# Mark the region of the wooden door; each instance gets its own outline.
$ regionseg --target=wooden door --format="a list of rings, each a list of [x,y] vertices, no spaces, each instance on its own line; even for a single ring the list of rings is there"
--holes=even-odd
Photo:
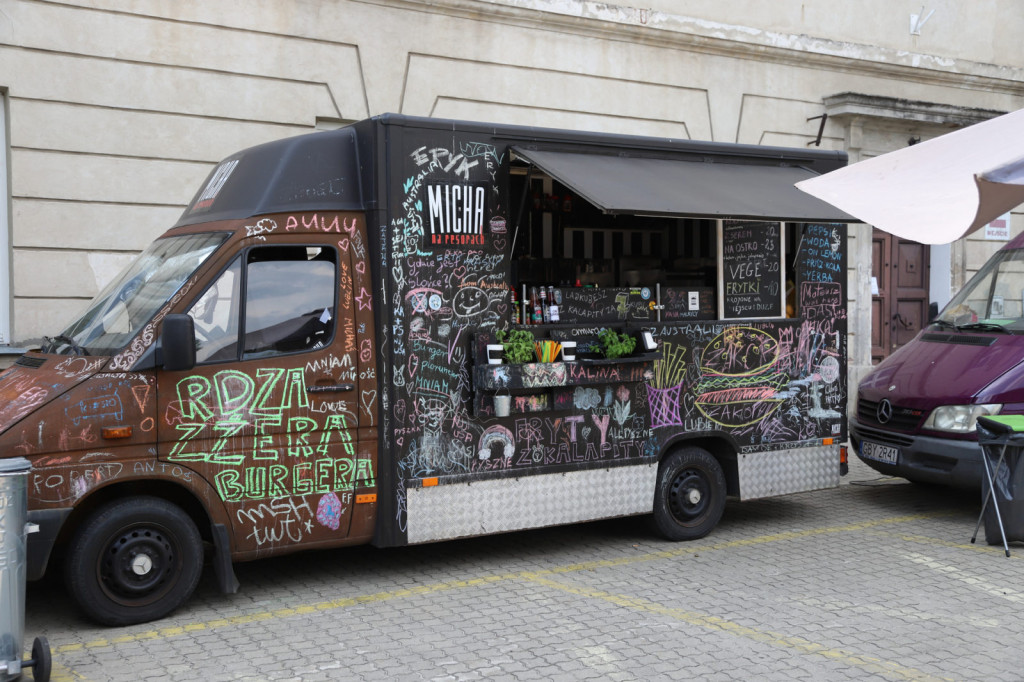
[[[908,240],[904,240],[876,229],[873,230],[872,275],[877,283],[878,291],[872,295],[872,361],[877,363],[913,338],[928,321],[930,252],[928,246]]]

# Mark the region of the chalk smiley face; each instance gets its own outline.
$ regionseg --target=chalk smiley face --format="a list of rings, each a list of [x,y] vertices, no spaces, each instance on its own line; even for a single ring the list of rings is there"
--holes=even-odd
[[[456,315],[460,317],[471,317],[480,313],[486,310],[489,300],[485,291],[478,287],[469,286],[467,287],[462,287],[458,290],[453,298],[453,308]]]

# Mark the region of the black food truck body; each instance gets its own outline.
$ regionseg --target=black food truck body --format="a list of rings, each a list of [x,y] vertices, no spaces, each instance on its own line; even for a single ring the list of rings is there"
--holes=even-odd
[[[727,495],[750,499],[837,486],[846,435],[845,215],[793,188],[793,182],[844,165],[844,153],[584,133],[385,115],[334,131],[298,136],[241,151],[218,164],[177,223],[93,300],[85,314],[39,352],[29,352],[0,377],[2,454],[32,460],[29,518],[42,529],[30,539],[28,573],[33,580],[58,563],[79,606],[99,623],[124,624],[162,617],[185,601],[199,580],[206,545],[222,590],[238,589],[231,563],[299,550],[366,543],[394,546],[628,515],[652,514],[657,529],[672,540],[703,537],[718,523]]]

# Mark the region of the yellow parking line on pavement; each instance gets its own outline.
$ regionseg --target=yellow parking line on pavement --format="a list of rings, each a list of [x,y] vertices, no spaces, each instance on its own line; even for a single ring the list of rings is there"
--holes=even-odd
[[[505,574],[466,580],[455,580],[392,591],[339,599],[287,608],[217,619],[209,621],[126,634],[115,637],[98,639],[82,643],[63,645],[52,649],[53,654],[68,653],[88,649],[101,648],[126,643],[172,637],[192,632],[211,630],[236,625],[241,625],[342,608],[466,587],[470,587],[514,579],[519,574]]]
[[[790,636],[745,626],[713,615],[669,607],[638,597],[611,593],[583,586],[568,585],[544,577],[538,572],[519,576],[528,581],[575,595],[593,599],[599,599],[627,609],[664,616],[706,629],[722,631],[742,638],[777,647],[795,650],[801,653],[817,655],[876,674],[896,675],[904,679],[922,682],[951,682],[951,678],[936,677],[915,669],[885,660],[827,647],[797,636]]]
[[[130,632],[109,638],[102,638],[82,643],[61,645],[52,649],[52,655],[59,655],[89,649],[98,649],[126,643],[173,637],[192,632],[204,631],[345,608],[402,598],[519,579],[538,581],[540,576],[563,574],[631,564],[698,553],[780,542],[830,534],[863,531],[891,525],[947,516],[952,512],[940,512],[899,516],[841,525],[778,533],[715,543],[689,543],[676,549],[639,553],[633,556],[579,563],[538,571],[529,571],[440,582],[433,584],[338,599],[304,605],[138,632]],[[60,682],[85,679],[80,676],[65,676],[56,674],[60,669],[55,666],[53,681]],[[696,621],[714,623],[714,617],[694,614]],[[823,655],[829,656],[829,650],[809,642],[807,647],[821,649]],[[876,663],[868,657],[856,657],[866,665]],[[739,632],[739,625],[718,627]],[[878,665],[895,665],[877,661]],[[792,638],[794,646],[800,638]],[[747,627],[752,634],[758,632]],[[781,642],[787,638],[777,636]],[[762,638],[766,637],[763,633],[756,636]],[[929,679],[920,677],[908,679]],[[75,675],[72,670],[67,675]]]
[[[698,543],[688,543],[675,549],[647,553],[615,559],[601,560],[568,565],[547,570],[552,573],[566,573],[583,570],[592,570],[596,568],[619,566],[644,561],[666,558],[674,558],[685,555],[799,539],[835,533],[863,531],[883,526],[948,516],[953,512],[943,512],[909,515],[827,527],[808,529],[800,531],[787,531],[774,534],[710,544]]]

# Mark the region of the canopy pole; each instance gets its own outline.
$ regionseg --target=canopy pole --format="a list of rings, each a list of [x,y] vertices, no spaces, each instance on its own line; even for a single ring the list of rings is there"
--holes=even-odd
[[[513,232],[513,240],[510,255],[510,257],[514,257],[515,249],[519,230],[525,207],[526,200],[530,187],[530,183],[534,166],[532,163],[528,168],[525,178],[523,191],[521,195],[519,210],[515,225]]]

